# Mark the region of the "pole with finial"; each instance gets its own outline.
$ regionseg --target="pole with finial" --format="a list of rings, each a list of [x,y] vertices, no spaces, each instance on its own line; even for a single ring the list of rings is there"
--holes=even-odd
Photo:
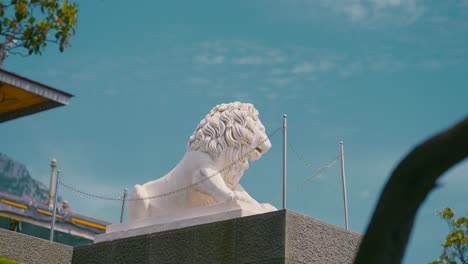
[[[47,204],[49,208],[51,208],[53,207],[54,197],[54,189],[55,175],[55,171],[57,164],[57,163],[56,159],[52,159],[51,162],[50,166],[51,168],[50,180],[49,191],[49,195]]]
[[[287,155],[286,157],[287,151],[287,115],[285,114],[283,114],[283,181],[282,200],[282,209],[286,209],[286,190],[287,192],[286,183],[286,170],[287,168],[286,161]]]
[[[127,198],[128,192],[128,191],[125,187],[123,195],[121,210],[120,221],[121,224],[123,222],[123,218],[125,207],[125,203]]]
[[[345,229],[347,230],[349,229],[348,224],[348,214],[347,201],[346,182],[345,170],[344,151],[344,143],[342,140],[340,143],[340,151],[341,169],[342,183],[343,195],[344,215]]]
[[[55,190],[53,207],[52,218],[50,233],[50,241],[52,242],[54,237],[54,233],[56,217],[57,209],[57,204],[58,190],[60,178],[60,170],[58,170],[57,173],[57,178],[55,184]]]

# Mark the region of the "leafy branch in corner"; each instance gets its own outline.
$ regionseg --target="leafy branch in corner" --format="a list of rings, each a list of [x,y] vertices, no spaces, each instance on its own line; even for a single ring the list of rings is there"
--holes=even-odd
[[[447,207],[442,211],[436,211],[436,214],[442,217],[447,223],[449,228],[449,232],[446,237],[445,241],[442,245],[443,251],[441,255],[438,260],[430,262],[429,264],[458,264],[456,263],[468,264],[468,217],[463,217],[455,218],[455,213],[452,209]]]
[[[62,53],[70,44],[69,39],[74,36],[77,22],[77,18],[78,8],[77,4],[68,0],[10,0],[10,1],[0,1],[0,35],[4,39],[0,43],[0,64],[5,59],[9,52],[13,54],[21,54],[25,56],[35,54],[41,54],[48,43],[52,43],[57,44]],[[21,53],[20,49],[25,49],[27,54]],[[53,35],[52,39],[49,35]]]

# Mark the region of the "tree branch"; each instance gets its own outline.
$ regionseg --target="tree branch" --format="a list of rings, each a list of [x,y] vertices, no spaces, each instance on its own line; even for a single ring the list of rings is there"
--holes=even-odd
[[[354,261],[355,264],[377,263],[382,264],[397,264],[401,263],[416,214],[418,209],[432,189],[436,186],[437,179],[450,168],[468,156],[468,118],[465,119],[453,127],[429,139],[412,150],[399,164],[393,172],[382,193],[371,220]]]
[[[24,58],[27,57],[31,56],[30,55],[21,53],[22,52],[10,51],[8,52],[14,55],[19,55]]]

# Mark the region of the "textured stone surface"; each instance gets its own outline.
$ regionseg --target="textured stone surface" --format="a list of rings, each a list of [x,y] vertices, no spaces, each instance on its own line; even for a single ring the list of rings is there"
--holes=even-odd
[[[285,258],[277,258],[279,259],[274,259],[264,260],[266,261],[252,262],[248,264],[303,264],[303,263],[296,261]]]
[[[149,255],[149,235],[144,235],[140,236],[113,241],[112,248],[112,259],[111,263],[123,263],[121,264],[130,263],[148,263]]]
[[[191,231],[183,229],[181,230],[169,231],[150,235],[150,242],[149,263],[174,264],[178,263],[182,264],[191,263],[193,249],[193,244],[192,239],[193,235]]]
[[[237,219],[236,260],[237,263],[248,263],[284,257],[285,228],[285,210],[247,217]]]
[[[74,248],[73,253],[73,257],[72,264],[85,263],[93,264],[106,263],[111,263],[112,249],[112,242],[104,242],[98,244],[92,245],[78,246]]]
[[[235,259],[236,241],[236,220],[224,221],[216,223],[202,225],[194,228],[193,235],[193,263],[204,263],[208,264],[227,263],[234,263]]]
[[[275,212],[189,227],[130,238],[119,239],[76,248],[73,257],[73,263],[175,263],[180,264],[191,263],[201,263],[286,264],[302,264],[309,263],[332,264],[342,264],[351,263],[360,241],[360,235],[294,212],[282,210]]]
[[[320,264],[337,263],[341,264],[352,263],[354,256],[357,251],[360,241],[360,235],[354,232],[345,230],[341,228],[291,211],[286,211],[286,253],[285,257],[303,263],[316,263]]]
[[[14,260],[24,263],[45,263],[49,264],[58,263],[62,264],[65,263],[70,263],[72,259],[73,248],[69,246],[30,236],[19,233],[8,231],[10,230],[0,229],[0,254]]]

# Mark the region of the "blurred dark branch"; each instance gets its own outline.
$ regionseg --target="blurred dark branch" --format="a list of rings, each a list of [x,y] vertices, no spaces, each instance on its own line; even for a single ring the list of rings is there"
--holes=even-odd
[[[416,215],[418,209],[432,189],[436,186],[437,179],[446,171],[468,156],[468,118],[465,119],[453,127],[430,138],[412,150],[399,164],[393,172],[382,193],[371,220],[354,261],[355,264],[397,264],[401,263]]]

